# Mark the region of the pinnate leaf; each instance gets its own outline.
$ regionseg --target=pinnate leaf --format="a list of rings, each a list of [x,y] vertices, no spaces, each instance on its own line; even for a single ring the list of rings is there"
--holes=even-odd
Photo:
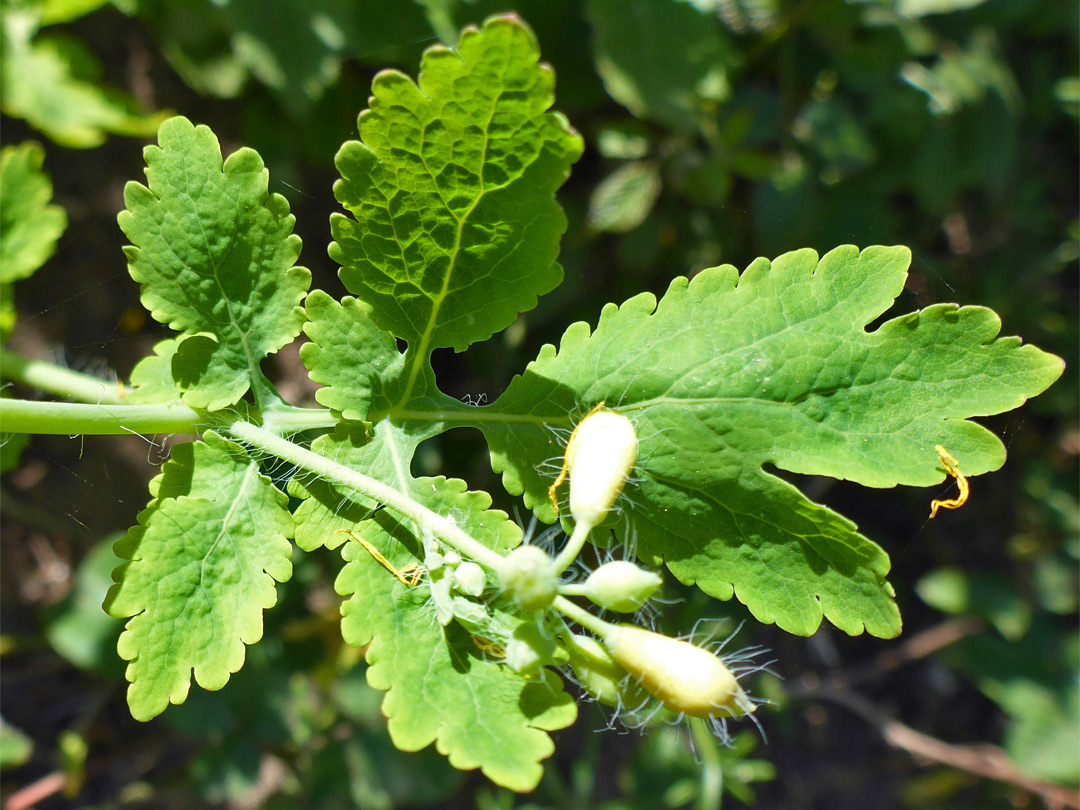
[[[428,579],[414,586],[403,585],[356,540],[349,540],[343,550],[347,563],[335,583],[338,592],[351,598],[343,605],[342,633],[349,643],[367,647],[368,681],[373,687],[388,691],[382,705],[395,746],[408,751],[418,750],[434,742],[458,769],[480,768],[491,781],[520,792],[534,789],[542,773],[540,762],[555,750],[547,731],[567,727],[576,718],[576,706],[554,673],[545,671],[538,679],[527,680],[483,653],[463,626],[453,621],[444,627],[436,620]],[[439,478],[410,481],[412,495],[440,513],[452,515],[461,527],[491,548],[506,549],[520,542],[520,529],[501,512],[489,510],[490,499],[485,493],[467,492],[464,482]],[[398,569],[423,561],[424,552],[413,528],[389,510],[382,510],[357,527],[357,533],[374,546]]]
[[[369,107],[358,119],[361,140],[345,143],[335,159],[342,178],[335,186],[335,196],[352,216],[333,216],[331,256],[343,266],[339,274],[348,291],[369,306],[373,322],[411,344],[414,364],[423,362],[432,349],[449,346],[459,351],[507,326],[561,281],[562,271],[555,261],[566,220],[553,196],[582,150],[582,141],[560,114],[547,112],[553,101],[554,74],[538,61],[538,47],[530,30],[515,17],[491,17],[481,29],[466,28],[455,52],[439,45],[424,52],[418,84],[397,71],[383,71],[374,79]]]
[[[234,404],[259,376],[258,362],[298,336],[305,315],[300,305],[310,283],[310,272],[294,265],[300,251],[300,238],[292,234],[294,220],[284,196],[268,193],[268,174],[258,153],[243,147],[223,162],[218,141],[209,129],[177,116],[164,123],[159,132],[159,145],[146,147],[148,187],[131,181],[125,188],[126,209],[117,219],[132,245],[125,249],[131,276],[142,285],[142,300],[155,319],[182,333],[172,363],[173,377],[181,384],[188,405],[214,410]]]
[[[208,431],[201,442],[176,446],[162,473],[150,485],[154,499],[125,537],[116,544],[115,551],[126,562],[118,568],[104,607],[115,618],[130,618],[117,646],[121,657],[128,661],[128,701],[133,716],[144,721],[161,713],[169,703],[181,704],[188,695],[192,673],[202,688],[219,690],[244,663],[245,646],[260,640],[263,631],[262,612],[277,603],[275,583],[287,581],[292,574],[290,538],[293,526],[285,494],[276,489],[241,448]]]
[[[628,520],[637,532],[639,556],[654,564],[663,560],[677,577],[723,599],[735,594],[761,620],[799,634],[813,633],[823,615],[847,633],[898,634],[900,620],[887,581],[888,557],[849,521],[806,498],[763,467],[768,464],[794,473],[824,475],[876,487],[937,485],[946,477],[934,447],[945,445],[969,476],[1000,468],[1006,454],[999,439],[969,419],[1014,409],[1049,386],[1062,373],[1062,361],[1012,337],[998,338],[1000,322],[990,309],[943,304],[896,318],[869,332],[864,328],[888,309],[903,287],[910,257],[906,247],[843,247],[821,257],[807,249],[752,263],[741,275],[732,265],[705,270],[692,280],[677,278],[659,303],[648,293],[605,308],[594,333],[582,322],[567,330],[558,352],[548,345],[475,426],[485,431],[495,467],[510,492],[525,494],[527,504],[546,520],[555,517],[546,495],[551,479],[539,466],[560,449],[542,423],[563,424],[577,403],[607,402],[633,418],[641,441],[637,483],[627,488]]]

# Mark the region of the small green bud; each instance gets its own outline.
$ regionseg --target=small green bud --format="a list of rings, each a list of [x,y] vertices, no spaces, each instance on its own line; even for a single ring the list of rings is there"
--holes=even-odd
[[[603,565],[591,573],[583,587],[583,594],[599,607],[617,612],[631,613],[640,609],[663,582],[658,573],[640,568],[632,563],[624,561],[614,561]]]
[[[486,575],[483,569],[477,564],[470,561],[460,563],[453,573],[456,589],[461,592],[473,596],[480,596],[483,592],[487,582]]]
[[[557,595],[558,583],[557,576],[552,559],[540,548],[530,545],[525,545],[517,548],[506,557],[500,575],[501,586],[512,594],[516,601],[524,610],[532,612],[541,610],[549,606]]]

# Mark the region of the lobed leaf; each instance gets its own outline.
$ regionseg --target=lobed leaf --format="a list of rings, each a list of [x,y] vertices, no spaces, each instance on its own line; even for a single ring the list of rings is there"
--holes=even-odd
[[[52,197],[52,185],[50,179],[42,170],[44,151],[40,145],[32,142],[25,142],[17,146],[4,147],[0,155],[0,197],[3,201],[0,211],[0,284],[7,284],[28,277],[55,253],[57,241],[67,226],[67,215],[61,206],[49,204]]]
[[[348,420],[365,421],[385,413],[395,406],[436,411],[441,408],[456,409],[461,404],[438,391],[429,361],[410,350],[403,354],[399,352],[393,336],[376,325],[372,319],[370,305],[349,296],[338,302],[321,291],[315,291],[306,300],[308,320],[303,329],[311,341],[301,346],[300,355],[313,381],[324,386],[316,391],[316,400]],[[407,411],[397,407],[398,413],[407,415]]]
[[[435,347],[453,347],[458,352],[504,328],[562,280],[562,270],[555,261],[566,220],[553,195],[582,151],[582,140],[561,115],[547,111],[553,102],[553,73],[538,61],[539,51],[533,33],[514,16],[490,18],[481,29],[466,28],[455,52],[439,45],[424,52],[418,84],[396,71],[384,71],[374,78],[370,106],[357,120],[361,139],[343,145],[336,160],[342,179],[335,184],[335,196],[352,216],[333,215],[331,257],[342,265],[340,278],[349,291],[368,306],[377,326],[409,342],[415,370]]]
[[[452,621],[444,627],[436,619],[429,578],[414,586],[405,586],[358,542],[351,539],[342,550],[347,563],[336,581],[336,591],[351,598],[343,605],[342,633],[349,643],[367,647],[368,681],[375,688],[388,690],[382,706],[394,744],[405,751],[416,751],[432,743],[459,769],[480,768],[493,782],[518,791],[532,790],[542,775],[541,761],[553,753],[554,745],[546,732],[571,725],[576,716],[576,705],[555,674],[545,670],[539,679],[527,680],[483,652],[463,625]],[[443,514],[449,514],[478,540],[493,548],[506,549],[520,543],[520,530],[504,513],[490,510],[490,498],[484,493],[466,491],[464,482],[439,478],[410,481],[409,490],[415,498]],[[379,511],[356,530],[398,569],[424,560],[424,548],[413,527],[388,510]]]
[[[259,472],[259,465],[239,447],[208,431],[203,441],[175,446],[162,472],[151,484],[152,502],[125,537],[115,545],[116,555],[128,561],[116,569],[104,607],[114,618],[130,618],[118,644],[119,655],[127,661],[128,701],[133,717],[145,721],[187,698],[192,674],[202,688],[220,690],[245,661],[245,647],[262,638],[262,612],[277,603],[275,582],[286,582],[292,575],[290,538],[293,526],[286,496]]]
[[[475,425],[483,431],[491,447],[492,462],[510,493],[525,493],[526,503],[547,521],[555,516],[546,494],[554,473],[540,467],[562,448],[545,424],[567,424],[567,413],[579,403],[605,402],[633,418],[641,441],[637,483],[626,491],[631,507],[621,528],[637,530],[639,556],[653,565],[663,560],[678,578],[722,599],[735,594],[759,619],[798,634],[814,633],[823,615],[846,632],[893,636],[901,629],[883,551],[858,533],[854,524],[809,500],[763,467],[768,464],[794,473],[825,475],[876,487],[938,484],[946,477],[934,447],[943,444],[971,477],[1001,467],[1006,453],[997,437],[968,418],[1009,411],[1046,388],[1062,373],[1062,360],[1011,337],[999,338],[1000,321],[989,309],[941,304],[891,320],[869,333],[865,327],[884,312],[903,288],[910,254],[905,247],[842,247],[820,258],[810,249],[755,261],[740,275],[732,265],[705,270],[692,280],[677,278],[659,303],[648,293],[605,308],[594,333],[582,322],[567,330],[558,352],[549,345]]]
[[[153,349],[153,353],[141,359],[133,368],[130,377],[130,384],[133,390],[128,397],[129,402],[141,404],[159,404],[178,401],[183,395],[173,375],[173,361],[179,346],[179,340],[175,338],[168,338],[158,342]]]
[[[300,355],[314,382],[326,386],[315,391],[316,400],[322,405],[342,414],[344,419],[361,421],[366,420],[373,403],[389,404],[392,388],[403,372],[405,357],[399,351],[392,335],[375,325],[371,318],[370,306],[348,296],[339,303],[322,291],[314,291],[306,300],[307,322],[303,330],[312,341],[301,346]]]
[[[26,142],[16,147],[4,147],[0,155],[0,287],[0,338],[6,339],[17,319],[11,284],[32,274],[54,254],[57,241],[67,226],[66,212],[59,205],[51,205],[52,185],[48,176],[41,170],[45,152],[37,143]]]
[[[236,403],[259,376],[259,362],[297,336],[306,315],[300,305],[310,283],[310,272],[294,265],[301,248],[300,238],[292,234],[294,220],[284,196],[268,193],[268,174],[258,153],[243,147],[223,162],[217,137],[205,126],[194,127],[186,118],[174,117],[161,126],[158,145],[144,149],[149,187],[130,181],[125,188],[126,209],[117,220],[133,246],[125,248],[130,274],[142,286],[142,301],[154,318],[181,332],[172,362],[172,375],[184,391],[183,398],[189,406],[216,410]]]
[[[318,437],[311,443],[311,450],[348,467],[361,470],[367,475],[404,491],[408,491],[412,481],[409,469],[415,449],[424,436],[408,433],[384,420],[375,425],[374,432],[362,425],[343,423],[335,431]],[[301,481],[298,475],[289,482],[289,493],[295,497],[304,498],[293,516],[296,524],[295,537],[298,546],[306,552],[324,546],[334,550],[347,539],[341,531],[353,529],[372,514],[379,504],[365,496],[343,490],[320,479]]]

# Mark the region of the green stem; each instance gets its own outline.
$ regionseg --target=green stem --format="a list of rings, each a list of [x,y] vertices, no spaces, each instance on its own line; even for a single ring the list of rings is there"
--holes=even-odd
[[[93,404],[121,404],[131,390],[119,382],[104,380],[94,376],[64,368],[52,363],[28,359],[16,353],[0,348],[0,377],[21,383],[29,387],[63,397]]]
[[[562,596],[556,596],[552,604],[554,608],[583,627],[597,634],[603,639],[613,629],[613,625],[599,618]]]
[[[698,718],[691,718],[690,726],[692,738],[701,757],[701,784],[694,810],[720,810],[723,796],[723,767],[715,739],[705,720]]]
[[[104,403],[98,404],[66,403],[0,398],[0,430],[10,433],[69,435],[114,435],[133,433],[144,435],[165,434],[197,434],[219,423],[180,402],[149,405]],[[264,423],[273,431],[287,434],[312,429],[333,428],[338,421],[329,410],[287,406],[272,410],[264,415]]]
[[[583,547],[592,528],[587,522],[581,521],[576,524],[567,544],[555,559],[554,566],[556,574],[560,574],[574,562]]]
[[[382,503],[415,522],[421,532],[428,531],[453,548],[498,574],[504,569],[504,557],[485,546],[462,530],[454,523],[419,503],[409,496],[379,481],[299,446],[265,429],[244,421],[236,421],[227,430],[233,437],[316,474],[326,481],[348,488]]]
[[[0,430],[11,433],[67,435],[103,435],[133,433],[144,435],[186,433],[198,433],[211,426],[206,416],[180,403],[160,405],[131,405],[66,403],[35,401],[0,398]]]
[[[329,409],[315,408],[307,408],[294,406],[274,407],[263,414],[262,423],[266,429],[282,435],[287,435],[306,430],[335,428],[339,422]]]

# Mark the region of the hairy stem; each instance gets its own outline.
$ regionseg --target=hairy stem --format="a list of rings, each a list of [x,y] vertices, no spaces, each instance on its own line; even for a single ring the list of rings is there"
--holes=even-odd
[[[498,574],[503,571],[504,557],[480,543],[449,520],[419,503],[409,496],[379,481],[299,446],[265,429],[244,421],[236,421],[227,430],[233,437],[318,475],[325,480],[348,488],[382,503],[415,522],[421,531],[429,531],[448,545]]]
[[[556,574],[560,574],[574,562],[583,547],[592,528],[589,524],[580,520],[575,526],[567,544],[555,559],[554,566]]]
[[[562,596],[556,596],[552,604],[554,608],[583,627],[597,634],[602,638],[613,628],[611,624],[599,618]]]
[[[19,382],[29,387],[62,397],[92,404],[120,404],[131,390],[119,382],[106,380],[88,374],[73,371],[52,363],[28,359],[10,350],[0,349],[0,375],[4,379]]]
[[[0,430],[11,433],[66,435],[119,435],[129,433],[144,435],[167,434],[195,434],[219,424],[221,420],[195,410],[179,402],[153,405],[119,404],[104,401],[97,404],[47,402],[2,398],[0,402]],[[276,408],[263,415],[264,423],[273,431],[285,434],[311,429],[333,428],[338,422],[329,410],[286,406]]]
[[[198,433],[211,426],[207,417],[183,404],[146,405],[91,404],[32,401],[0,398],[0,430],[11,433],[67,435],[103,435],[133,433],[144,435],[186,433]]]

